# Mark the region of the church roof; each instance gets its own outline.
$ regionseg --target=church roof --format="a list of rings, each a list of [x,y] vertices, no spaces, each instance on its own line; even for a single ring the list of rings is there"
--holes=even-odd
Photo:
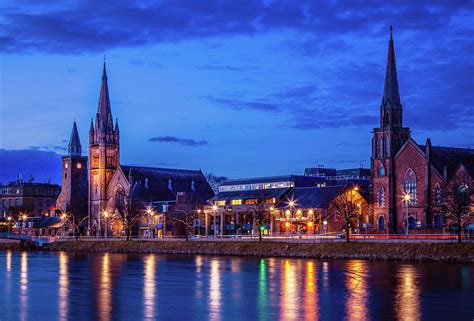
[[[80,156],[81,154],[81,145],[79,136],[77,128],[76,121],[74,121],[70,139],[68,146],[68,153],[71,155],[76,155]]]
[[[132,166],[121,166],[124,175],[129,179],[129,183],[133,185],[137,182],[142,186],[136,191],[140,194],[139,198],[152,202],[163,201],[171,201],[176,200],[177,192],[185,192],[190,193],[194,192],[199,202],[204,203],[214,195],[212,190],[201,171],[193,170],[175,169]]]
[[[384,85],[384,89],[382,103],[382,107],[387,108],[401,108],[400,96],[399,91],[397,75],[395,56],[395,52],[393,39],[392,32],[392,27],[390,27],[390,36],[387,61],[385,80]]]
[[[442,175],[446,166],[448,177],[454,174],[454,173],[461,164],[465,166],[469,173],[474,176],[474,149],[459,148],[447,147],[431,146],[431,161],[433,165],[438,171]],[[420,148],[427,149],[423,144]]]

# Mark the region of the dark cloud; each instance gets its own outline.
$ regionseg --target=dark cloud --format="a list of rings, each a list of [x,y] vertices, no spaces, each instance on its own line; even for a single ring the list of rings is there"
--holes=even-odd
[[[150,61],[146,61],[141,59],[132,59],[128,61],[129,64],[137,66],[142,66],[154,68],[163,68],[163,65],[159,63]]]
[[[99,52],[118,47],[130,47],[169,41],[216,36],[250,34],[280,30],[294,30],[306,34],[361,33],[379,33],[392,23],[397,22],[406,29],[435,31],[444,28],[452,17],[472,9],[471,1],[432,1],[428,2],[402,1],[382,2],[377,0],[352,2],[288,1],[229,0],[197,1],[177,1],[173,0],[153,1],[140,1],[84,0],[58,2],[54,5],[24,2],[16,7],[3,8],[1,17],[3,34],[0,34],[1,51],[12,52],[31,50],[76,53],[91,51]]]
[[[211,102],[224,107],[235,110],[251,110],[267,112],[281,112],[281,107],[277,104],[268,103],[263,101],[249,101],[233,98],[228,98],[206,97]]]
[[[2,164],[0,167],[0,182],[6,183],[16,178],[18,174],[22,174],[24,179],[32,175],[35,179],[35,181],[42,182],[51,179],[52,182],[57,183],[61,183],[61,155],[51,151],[46,151],[35,149],[26,149],[18,150],[0,149],[0,163]]]
[[[187,146],[201,146],[208,145],[208,142],[204,140],[196,140],[192,139],[180,138],[173,136],[156,136],[158,137],[153,137],[148,139],[149,142],[158,142],[175,143]]]
[[[243,71],[256,70],[259,68],[255,66],[237,66],[225,65],[221,65],[205,64],[207,65],[202,65],[195,67],[198,69],[206,70],[210,70],[223,71],[221,70],[228,71]]]

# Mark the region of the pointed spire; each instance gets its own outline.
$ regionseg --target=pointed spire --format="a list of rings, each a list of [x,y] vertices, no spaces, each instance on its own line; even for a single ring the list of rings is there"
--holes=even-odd
[[[116,118],[115,126],[114,131],[115,134],[118,134],[119,132],[118,118]]]
[[[107,80],[108,80],[106,69],[105,59],[104,61],[102,77],[102,81],[99,99],[97,115],[99,121],[99,125],[104,127],[108,125],[108,120],[111,115],[110,99],[109,95],[108,84]]]
[[[384,90],[382,102],[382,107],[387,108],[401,108],[401,104],[400,99],[396,67],[395,56],[394,44],[393,37],[393,28],[391,25],[390,30],[390,36],[387,61],[386,72],[384,86]]]
[[[80,141],[76,123],[76,121],[74,121],[70,139],[68,146],[68,154],[71,156],[81,156],[82,148]]]

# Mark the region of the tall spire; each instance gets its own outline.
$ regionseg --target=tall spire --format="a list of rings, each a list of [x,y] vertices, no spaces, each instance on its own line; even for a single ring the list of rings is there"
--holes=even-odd
[[[99,122],[100,126],[107,126],[108,119],[111,118],[111,111],[109,93],[108,88],[106,67],[105,60],[104,61],[102,77],[102,81],[99,99],[97,115]]]
[[[68,155],[73,156],[81,156],[82,148],[80,141],[76,123],[76,121],[74,121],[70,139],[68,146]]]
[[[390,36],[387,61],[386,72],[384,86],[384,90],[382,102],[382,107],[387,108],[401,108],[401,105],[399,91],[397,75],[393,37],[393,29],[390,25]]]

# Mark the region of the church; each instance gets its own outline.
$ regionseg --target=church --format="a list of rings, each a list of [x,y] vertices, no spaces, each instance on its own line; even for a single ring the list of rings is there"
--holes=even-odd
[[[429,137],[424,145],[418,144],[411,136],[410,128],[403,126],[403,110],[400,97],[397,74],[393,36],[391,29],[390,36],[383,94],[380,110],[380,126],[373,129],[371,164],[371,174],[373,221],[379,230],[387,230],[393,233],[402,233],[405,229],[427,231],[448,229],[452,231],[459,228],[452,218],[446,217],[442,212],[440,208],[449,187],[456,183],[466,187],[472,200],[474,188],[474,150],[467,148],[440,147],[432,145]],[[464,230],[474,230],[474,218],[472,214],[464,219],[463,224]]]
[[[164,234],[168,224],[168,232],[174,228],[172,222],[165,222],[163,218],[186,195],[191,196],[196,206],[204,206],[213,195],[212,189],[200,170],[173,169],[122,165],[120,161],[120,132],[117,118],[113,121],[109,92],[106,66],[104,61],[98,106],[95,121],[91,121],[89,132],[89,157],[83,156],[76,123],[74,122],[70,140],[68,146],[68,154],[62,158],[62,190],[57,202],[57,208],[64,212],[68,212],[78,218],[82,218],[82,227],[90,235],[103,235],[105,231],[116,234],[123,233],[123,227],[120,219],[113,219],[118,217],[118,209],[131,206],[135,200],[148,208],[149,214],[153,213],[152,222],[140,219],[132,234],[136,235],[148,231],[157,234]],[[104,229],[104,223],[108,218],[109,222]]]

